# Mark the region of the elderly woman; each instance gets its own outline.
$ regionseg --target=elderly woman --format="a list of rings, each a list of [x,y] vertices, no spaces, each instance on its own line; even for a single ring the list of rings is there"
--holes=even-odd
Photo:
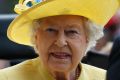
[[[91,0],[89,3],[89,0],[48,0],[40,2],[39,2],[32,0],[27,0],[23,2],[23,0],[20,0],[18,5],[16,5],[15,10],[18,14],[20,14],[11,24],[8,29],[8,37],[14,42],[34,47],[36,52],[39,56],[38,58],[30,60],[28,60],[15,66],[1,70],[0,73],[0,80],[105,80],[105,70],[100,69],[89,65],[84,64],[80,62],[82,58],[85,54],[87,50],[91,47],[96,40],[97,39],[102,36],[102,28],[104,28],[99,26],[104,26],[106,23],[116,11],[119,5],[117,0]]]

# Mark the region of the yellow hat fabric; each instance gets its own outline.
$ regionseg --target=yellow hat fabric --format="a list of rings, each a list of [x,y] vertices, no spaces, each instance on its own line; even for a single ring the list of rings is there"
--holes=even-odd
[[[76,15],[83,16],[89,19],[95,23],[101,26],[104,26],[113,15],[115,13],[119,6],[118,0],[48,0],[35,4],[34,3],[32,7],[28,7],[22,2],[25,0],[20,0],[19,3],[19,7],[17,6],[15,10],[18,12],[19,16],[15,18],[11,24],[9,26],[7,33],[9,39],[17,43],[26,45],[33,46],[31,43],[31,30],[33,26],[32,25],[32,21],[35,19],[37,19],[50,16],[63,15]],[[32,1],[34,0],[30,0]],[[23,6],[20,6],[21,5]]]

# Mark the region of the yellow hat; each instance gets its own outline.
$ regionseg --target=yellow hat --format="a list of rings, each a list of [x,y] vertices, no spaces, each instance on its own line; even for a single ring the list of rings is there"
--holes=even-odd
[[[76,15],[83,16],[89,19],[95,23],[99,25],[104,26],[113,15],[118,8],[119,6],[118,0],[45,0],[41,2],[36,2],[42,0],[21,0],[18,2],[20,3],[15,6],[15,11],[19,14],[20,14],[17,18],[13,20],[13,21],[10,25],[7,32],[8,38],[13,41],[17,43],[23,44],[26,45],[32,46],[31,41],[31,33],[32,21],[35,19],[51,16],[60,15]]]

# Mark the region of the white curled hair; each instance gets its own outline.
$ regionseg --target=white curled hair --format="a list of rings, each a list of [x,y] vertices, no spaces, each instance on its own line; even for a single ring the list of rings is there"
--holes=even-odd
[[[85,26],[87,30],[87,36],[88,42],[88,46],[86,50],[87,53],[88,49],[89,51],[91,47],[95,46],[97,40],[101,38],[103,35],[103,26],[100,26],[96,24],[89,20],[88,19],[86,23],[85,21]]]
[[[103,26],[101,26],[97,25],[90,20],[85,18],[83,18],[84,22],[84,25],[86,30],[88,45],[85,53],[87,53],[87,52],[91,47],[95,46],[97,40],[100,39],[103,35]],[[33,45],[33,47],[37,54],[38,52],[37,48],[36,50],[35,39],[34,40],[35,36],[34,38],[35,34],[36,28],[37,30],[40,26],[40,19],[38,23],[38,20],[34,20],[33,22],[33,26],[34,26],[36,27],[33,27],[32,32],[32,37],[31,41]]]

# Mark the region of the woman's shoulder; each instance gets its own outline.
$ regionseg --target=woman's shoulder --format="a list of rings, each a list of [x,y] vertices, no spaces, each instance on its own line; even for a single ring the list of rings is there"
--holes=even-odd
[[[96,67],[86,64],[81,63],[83,64],[81,64],[82,68],[82,72],[87,76],[92,79],[89,80],[98,80],[99,77],[99,80],[105,80],[106,76],[106,70]]]
[[[25,74],[25,75],[29,74],[33,71],[34,73],[33,65],[32,61],[34,60],[27,60],[14,66],[3,69],[0,70],[0,80],[8,80],[7,78],[9,78],[9,80],[14,80],[18,79],[16,78],[18,77],[22,78],[23,75]],[[23,79],[23,80],[24,80],[25,79]]]
[[[81,64],[83,68],[84,66],[84,68],[89,70],[92,71],[90,70],[94,71],[106,73],[106,70],[101,68],[96,67],[91,65],[82,63],[83,64]]]
[[[0,70],[0,80],[8,80],[6,74],[5,76],[4,71]]]

